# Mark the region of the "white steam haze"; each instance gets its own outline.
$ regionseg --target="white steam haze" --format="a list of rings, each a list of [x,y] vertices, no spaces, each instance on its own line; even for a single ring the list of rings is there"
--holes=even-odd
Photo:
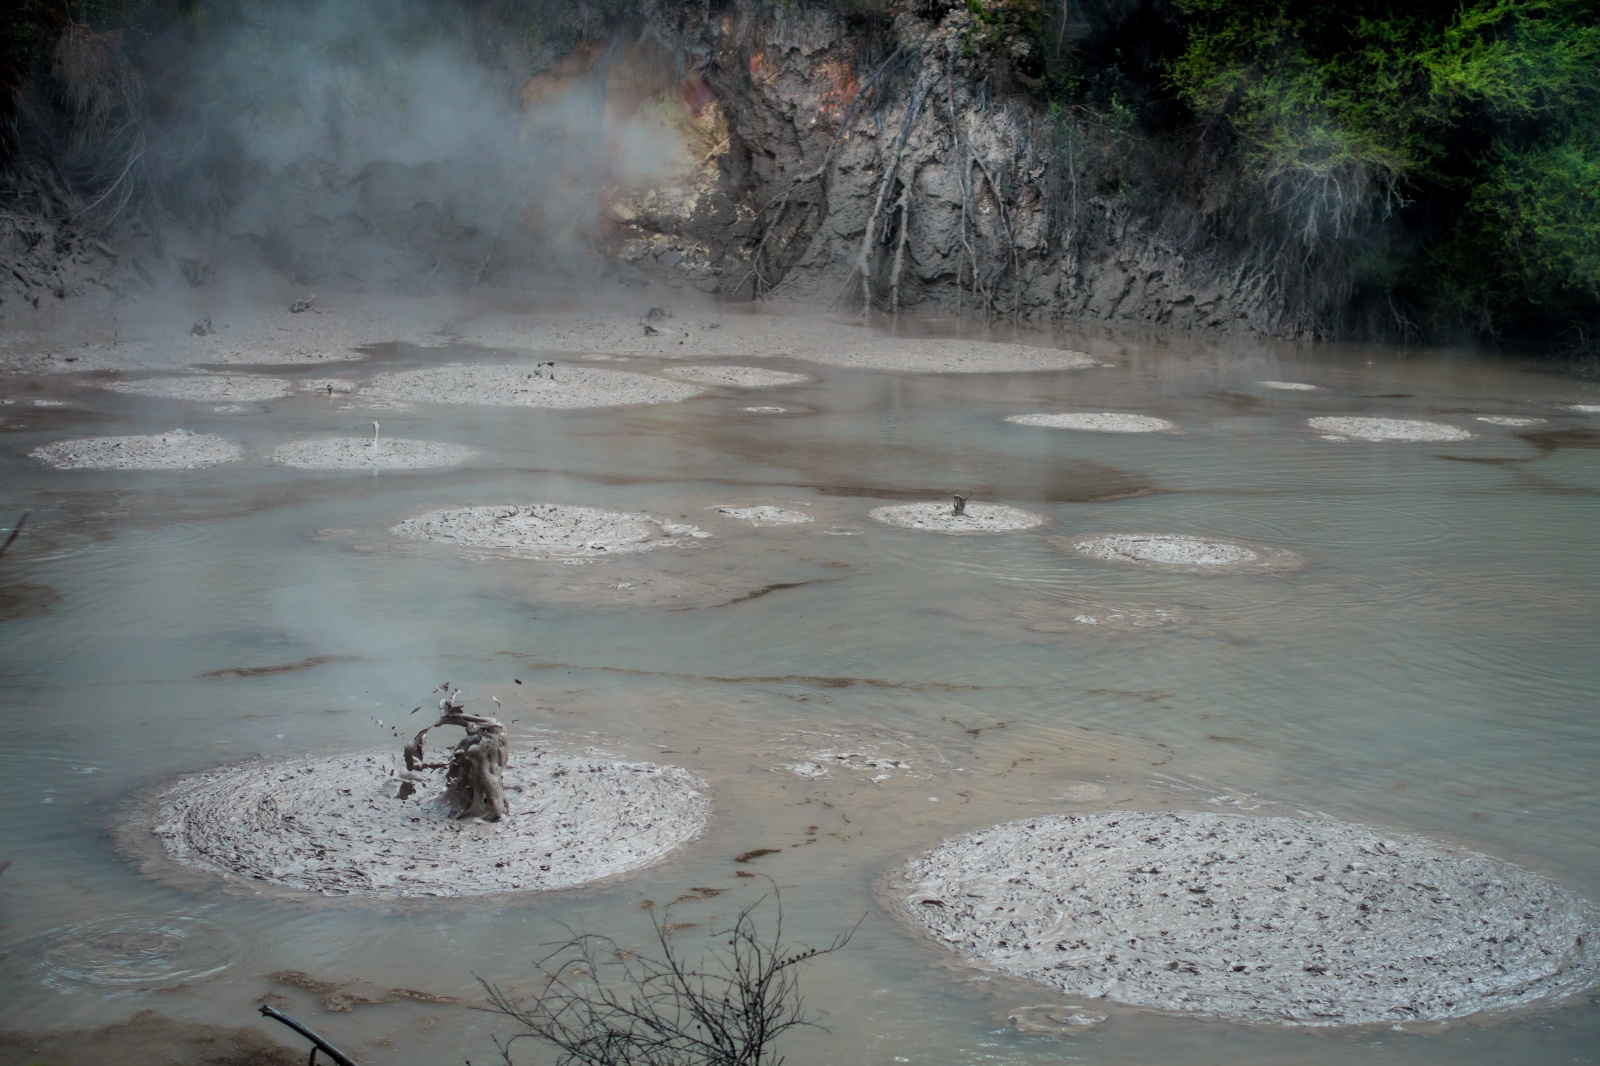
[[[214,30],[189,86],[172,140],[208,143],[207,159],[226,161],[206,174],[220,203],[217,234],[195,234],[220,274],[241,255],[264,263],[293,282],[407,292],[448,290],[521,274],[589,271],[595,213],[607,174],[604,61],[523,107],[520,91],[529,76],[546,69],[558,58],[554,49],[517,41],[486,64],[466,48],[449,8],[371,0],[320,0],[314,3],[250,4],[231,26]],[[629,173],[672,154],[647,148],[627,152]]]

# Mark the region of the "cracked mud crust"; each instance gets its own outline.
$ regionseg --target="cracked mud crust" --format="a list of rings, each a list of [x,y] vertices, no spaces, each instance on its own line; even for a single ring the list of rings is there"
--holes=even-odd
[[[1386,830],[1336,821],[1194,813],[1107,812],[1025,819],[958,837],[907,863],[893,891],[914,923],[943,945],[983,967],[1047,984],[1069,995],[1249,1022],[1326,1026],[1451,1019],[1485,1011],[1545,1004],[1589,987],[1596,978],[1596,912],[1541,875],[1477,853]]]
[[[700,833],[710,812],[704,781],[677,767],[622,761],[603,755],[567,755],[521,748],[504,770],[511,813],[499,822],[450,818],[439,801],[443,773],[408,774],[391,751],[246,763],[181,778],[157,789],[133,822],[156,839],[167,858],[183,866],[326,895],[451,897],[567,888],[655,864]]]

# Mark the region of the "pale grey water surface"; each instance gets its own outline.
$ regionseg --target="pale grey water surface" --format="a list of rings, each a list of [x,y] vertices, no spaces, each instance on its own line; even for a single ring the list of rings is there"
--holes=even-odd
[[[1124,807],[1307,813],[1391,826],[1522,863],[1600,901],[1600,450],[1600,418],[1561,405],[1600,401],[1600,389],[1495,358],[1374,348],[1067,337],[1111,366],[1045,374],[915,376],[770,360],[815,382],[770,390],[717,390],[679,405],[579,411],[434,407],[374,411],[304,394],[234,411],[15,378],[7,396],[58,395],[74,408],[0,407],[0,516],[33,515],[0,577],[54,587],[60,599],[44,613],[0,621],[2,851],[0,1029],[99,1025],[147,1008],[192,1021],[245,1025],[265,994],[377,1065],[490,1060],[503,1023],[464,1008],[402,1000],[335,1014],[265,975],[285,970],[474,999],[477,978],[530,985],[530,961],[572,926],[647,947],[649,912],[700,885],[727,892],[672,909],[686,947],[768,888],[764,873],[782,886],[791,936],[821,942],[866,915],[854,943],[809,972],[805,990],[832,1033],[801,1033],[789,1048],[791,1063],[1153,1062],[1490,1064],[1600,1061],[1600,998],[1590,992],[1547,1010],[1436,1026],[1330,1031],[1248,1027],[1092,1003],[1110,1022],[1070,1041],[1008,1030],[1005,1013],[1053,994],[976,971],[912,934],[874,895],[884,873],[948,836],[1030,813]],[[110,836],[129,798],[171,776],[253,756],[398,746],[388,728],[447,678],[483,701],[496,694],[521,744],[542,735],[685,766],[710,782],[715,812],[707,833],[664,865],[579,891],[450,902],[380,903],[253,893],[134,865]],[[713,532],[691,546],[576,566],[550,561],[475,559],[395,539],[387,528],[438,507],[546,501],[645,511]],[[177,426],[239,439],[256,458],[242,466],[167,473],[49,471],[26,457],[32,447],[67,436],[152,432]],[[481,457],[454,472],[323,474],[274,467],[259,458],[293,437],[362,434],[375,417],[386,434],[470,445]],[[1071,536],[1114,532],[1193,534],[1290,550],[1304,561],[1298,570],[1240,574],[1167,572],[1077,555]],[[867,519],[872,506],[966,491],[1047,516],[1039,530],[957,538],[888,528]],[[1318,414],[1442,420],[1478,434],[1462,444],[1327,442],[1304,424]],[[1080,410],[1149,414],[1177,423],[1178,433],[1100,434],[1007,425],[1009,414]],[[785,768],[829,746],[902,758],[912,769],[800,778]],[[716,505],[804,507],[815,523],[762,529],[717,515]],[[336,372],[356,378],[441,357],[403,348]],[[278,674],[216,673],[320,658],[328,662]],[[1529,429],[1486,425],[1477,415],[1540,416]],[[1311,381],[1319,392],[1273,391],[1260,380]]]

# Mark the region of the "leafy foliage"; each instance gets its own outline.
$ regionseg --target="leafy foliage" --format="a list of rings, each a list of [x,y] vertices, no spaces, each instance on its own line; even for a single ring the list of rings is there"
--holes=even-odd
[[[1386,251],[1366,264],[1371,277],[1442,318],[1478,309],[1489,329],[1593,313],[1600,300],[1600,7],[1594,0],[1439,0],[1288,3],[1284,0],[1177,0],[1187,22],[1187,46],[1169,65],[1169,84],[1198,115],[1231,129],[1249,166],[1284,200],[1286,189],[1335,188],[1331,230],[1314,227],[1313,237],[1347,237],[1363,211],[1376,208],[1388,233],[1367,236]]]

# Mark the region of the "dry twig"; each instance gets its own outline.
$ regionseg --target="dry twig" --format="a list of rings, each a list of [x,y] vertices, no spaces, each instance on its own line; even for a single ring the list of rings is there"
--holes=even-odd
[[[713,936],[717,946],[692,967],[672,942],[666,918],[651,916],[662,958],[652,959],[622,950],[611,938],[593,934],[578,934],[537,963],[545,981],[542,991],[520,999],[487,982],[482,982],[491,1003],[487,1010],[513,1020],[524,1030],[498,1044],[505,1066],[514,1066],[513,1051],[517,1040],[532,1039],[555,1045],[558,1066],[753,1066],[781,1063],[772,1045],[791,1028],[820,1026],[806,1010],[798,985],[799,968],[817,957],[841,950],[853,936],[855,927],[821,948],[795,949],[782,943],[782,903],[774,888],[777,916],[769,935],[759,928],[754,914],[766,897],[741,910],[732,927]]]

